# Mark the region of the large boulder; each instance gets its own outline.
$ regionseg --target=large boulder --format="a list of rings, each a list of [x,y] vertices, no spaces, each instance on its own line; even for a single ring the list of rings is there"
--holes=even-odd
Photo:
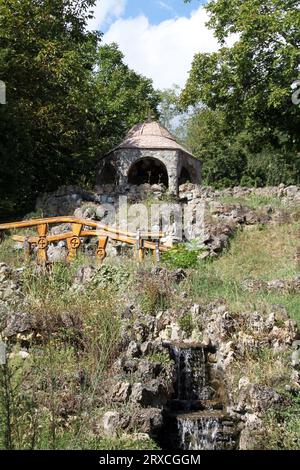
[[[239,388],[239,402],[236,408],[237,412],[246,413],[263,414],[270,409],[272,409],[277,406],[278,407],[284,403],[284,397],[282,396],[273,389],[264,385],[251,383],[245,379],[243,382],[240,379]]]
[[[120,428],[120,413],[116,411],[109,411],[104,414],[104,415],[102,419],[102,425],[104,434],[111,437],[116,437],[117,433]]]
[[[37,325],[35,318],[31,315],[25,312],[13,312],[7,316],[6,321],[6,325],[3,331],[2,330],[2,335],[7,338],[11,338],[16,336],[20,334],[23,334],[31,332],[36,329]]]
[[[111,391],[111,399],[113,402],[126,403],[129,399],[131,392],[132,387],[130,383],[128,382],[117,382],[113,387]]]
[[[100,200],[96,194],[87,191],[77,186],[62,186],[56,191],[51,193],[47,193],[41,194],[38,198],[36,202],[36,210],[42,212],[45,217],[63,216],[72,215],[77,208],[81,206],[83,202],[97,202]]]
[[[158,380],[152,380],[145,384],[140,382],[134,384],[132,388],[131,401],[143,407],[157,407],[165,405],[172,395],[173,391],[173,386],[162,382]]]
[[[142,433],[146,433],[152,435],[156,435],[162,427],[163,423],[162,410],[158,408],[149,408],[145,409],[141,409],[137,410],[133,414],[130,420],[129,427],[131,431],[137,431]]]

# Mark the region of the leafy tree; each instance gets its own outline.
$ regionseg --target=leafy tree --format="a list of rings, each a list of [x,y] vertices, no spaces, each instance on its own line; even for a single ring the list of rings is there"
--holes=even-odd
[[[127,66],[123,61],[123,55],[118,48],[117,44],[113,44],[101,46],[98,51],[96,63],[96,72],[94,78],[96,90],[96,107],[99,111],[101,116],[101,138],[105,145],[105,151],[110,150],[124,135],[133,125],[146,119],[151,112],[158,118],[157,108],[159,101],[159,93],[154,91],[151,80],[138,74]]]
[[[173,85],[173,87],[160,91],[160,102],[159,106],[160,116],[160,120],[163,125],[174,132],[175,132],[178,122],[175,122],[179,117],[182,113],[180,107],[180,99],[179,101],[181,90],[178,85]]]
[[[300,122],[299,107],[294,105],[291,100],[291,85],[299,75],[300,49],[300,19],[299,0],[210,0],[206,7],[210,15],[209,27],[213,28],[221,46],[220,51],[210,54],[197,54],[194,58],[190,75],[180,100],[185,107],[202,103],[211,110],[223,114],[226,124],[225,136],[235,136],[237,143],[246,136],[247,163],[244,167],[245,177],[259,184],[270,182],[298,182],[300,173],[300,164],[299,160],[300,142],[299,130]],[[237,40],[231,48],[224,44],[231,34],[236,34]]]
[[[200,158],[203,163],[203,182],[207,184],[212,184],[215,186],[227,186],[232,184],[236,185],[239,184],[246,166],[246,159],[242,139],[238,140],[228,132],[227,123],[224,114],[220,111],[213,111],[207,108],[201,108],[192,115],[188,120],[186,126],[186,135],[184,143],[190,149],[192,153]]]
[[[0,0],[0,79],[7,84],[7,105],[1,107],[1,159],[2,163],[1,180],[1,192],[14,210],[22,209],[28,206],[38,191],[44,189],[52,189],[64,181],[67,173],[72,178],[78,167],[78,159],[82,150],[82,137],[80,129],[86,130],[90,124],[87,120],[86,109],[90,100],[89,77],[100,36],[95,33],[86,33],[85,28],[89,15],[89,10],[94,2],[87,0],[75,3],[68,0]]]
[[[255,132],[242,131],[235,134],[230,128],[225,115],[222,111],[209,109],[205,107],[194,112],[185,122],[182,142],[192,153],[200,158],[203,163],[203,180],[205,184],[211,184],[217,187],[231,186],[241,184],[247,186],[279,185],[283,181],[287,184],[299,183],[300,155],[286,149],[284,145],[279,149],[265,142],[264,129]]]
[[[1,160],[0,181],[0,211],[2,219],[31,209],[38,192],[52,190],[63,184],[93,183],[98,158],[121,138],[126,128],[148,113],[150,109],[156,110],[158,99],[150,81],[130,70],[122,61],[122,55],[115,46],[100,46],[101,34],[87,31],[87,24],[95,0],[0,0],[0,79],[7,84],[7,105],[0,105],[0,156]]]

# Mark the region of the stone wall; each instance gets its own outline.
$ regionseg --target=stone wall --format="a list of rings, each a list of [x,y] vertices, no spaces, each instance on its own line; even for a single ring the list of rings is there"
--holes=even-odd
[[[166,150],[120,149],[113,152],[107,157],[100,162],[98,178],[98,182],[101,186],[102,180],[102,173],[106,164],[112,165],[116,171],[116,180],[118,186],[126,185],[128,182],[128,174],[132,165],[142,159],[149,158],[159,160],[166,168],[168,175],[169,192],[173,194],[178,194],[178,182],[183,166],[190,174],[192,184],[193,183],[200,183],[201,173],[201,164],[198,160],[179,150]]]
[[[163,186],[158,184],[151,186],[147,184],[135,186],[125,184],[117,189],[112,185],[97,186],[95,193],[85,191],[78,187],[73,186],[60,188],[57,192],[43,195],[37,200],[37,209],[45,216],[74,215],[79,218],[85,218],[111,225],[117,224],[126,230],[119,205],[128,202],[128,207],[134,210],[139,208],[139,203],[143,203],[151,216],[150,208],[156,203],[155,210],[162,211],[168,207],[175,207],[167,204],[177,204],[176,208],[187,216],[188,232],[183,232],[183,238],[178,237],[180,221],[166,218],[161,226],[149,224],[148,229],[155,231],[162,229],[166,234],[168,240],[179,241],[191,241],[194,247],[202,250],[201,257],[217,256],[227,247],[230,239],[239,228],[250,227],[258,224],[281,223],[292,216],[292,212],[284,209],[292,206],[299,207],[300,199],[300,188],[296,186],[283,186],[264,188],[244,188],[238,187],[218,191],[213,188],[190,184],[185,184],[180,187],[179,197],[175,198],[170,196]],[[260,198],[261,202],[256,209],[251,208],[251,203],[256,198]],[[137,227],[127,227],[133,231],[139,229],[146,230],[143,226]],[[109,209],[113,209],[112,217],[108,219]]]
[[[111,184],[98,184],[94,191],[87,191],[77,186],[63,186],[54,192],[41,194],[38,198],[36,204],[36,210],[40,212],[45,216],[72,215],[76,209],[86,204],[94,203],[97,204],[107,204],[105,203],[117,204],[120,196],[127,196],[130,203],[141,202],[149,197],[154,200],[161,201],[168,198],[168,193],[162,184],[151,185],[147,184],[143,184],[139,186],[124,184],[117,187]],[[205,202],[218,201],[223,198],[243,199],[248,197],[277,198],[282,204],[287,206],[300,204],[300,186],[287,186],[281,185],[274,187],[253,188],[239,187],[229,188],[222,190],[215,190],[215,188],[186,183],[180,186],[178,197],[172,200],[185,204],[196,204],[200,202]]]

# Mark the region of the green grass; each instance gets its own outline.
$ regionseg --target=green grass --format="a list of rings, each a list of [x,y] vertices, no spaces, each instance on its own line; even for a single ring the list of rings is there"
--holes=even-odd
[[[294,258],[297,248],[300,244],[299,235],[299,222],[280,226],[266,226],[263,230],[256,228],[249,231],[239,232],[231,243],[230,248],[223,256],[215,260],[203,261],[197,270],[193,270],[183,288],[194,301],[205,302],[224,298],[230,305],[232,309],[237,311],[242,308],[258,308],[258,306],[270,306],[274,304],[280,304],[286,307],[291,317],[300,323],[300,296],[296,294],[269,292],[262,290],[254,293],[246,291],[241,284],[244,279],[258,279],[266,281],[276,279],[289,279],[299,274],[300,270]]]
[[[14,248],[15,242],[13,242],[9,236],[5,236],[4,240],[0,243],[0,262],[6,263],[15,268],[22,266],[24,263],[24,256],[22,251],[20,250],[15,250]]]
[[[219,201],[225,204],[240,204],[249,208],[253,210],[261,208],[265,206],[270,205],[274,208],[285,208],[281,198],[274,196],[267,196],[252,194],[250,194],[243,197],[227,196],[221,196]]]
[[[289,402],[289,406],[284,409],[274,410],[268,411],[263,418],[264,426],[264,432],[258,432],[258,444],[262,450],[299,450],[300,446],[300,399],[299,395],[292,398],[287,395],[287,399]]]
[[[113,438],[104,438],[97,440],[97,439],[89,443],[88,449],[93,450],[153,450],[159,450],[158,445],[151,439],[147,439],[143,440],[139,438],[136,438],[129,436],[124,435],[119,437]]]
[[[0,395],[9,397],[14,409],[14,414],[11,425],[11,438],[14,448],[65,448],[64,442],[83,448],[86,437],[82,426],[85,421],[82,417],[91,415],[99,400],[101,385],[107,374],[112,362],[119,352],[120,312],[123,306],[112,284],[108,289],[97,285],[79,291],[71,288],[75,273],[79,265],[88,260],[80,258],[71,265],[63,263],[54,264],[50,272],[45,275],[38,273],[34,265],[28,265],[22,276],[22,289],[26,304],[26,310],[34,319],[39,331],[39,335],[24,335],[19,340],[30,344],[30,358],[18,365],[16,369],[13,358],[7,361],[11,377],[9,391],[3,380],[3,371],[0,371]],[[75,420],[67,423],[62,416],[61,403],[74,401],[74,412]],[[78,382],[78,374],[82,374],[89,379],[82,387]],[[7,408],[7,403],[0,402],[0,416]],[[19,345],[12,345],[12,353],[17,353]],[[39,410],[38,416],[33,420],[34,410]]]

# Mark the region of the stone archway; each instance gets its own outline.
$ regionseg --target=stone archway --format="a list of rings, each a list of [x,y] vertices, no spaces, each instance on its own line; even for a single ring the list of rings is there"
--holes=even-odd
[[[163,184],[167,189],[169,185],[169,181],[168,172],[166,166],[159,160],[155,158],[151,157],[146,157],[139,160],[132,164],[128,172],[128,183],[134,185],[138,185],[148,183],[152,185],[155,184]]]
[[[116,169],[114,165],[110,162],[106,162],[102,170],[100,175],[101,179],[101,182],[104,184],[112,184],[114,185],[118,183],[118,178]]]
[[[179,186],[188,182],[192,182],[192,178],[190,172],[185,168],[187,167],[183,167],[180,174],[179,179]]]

